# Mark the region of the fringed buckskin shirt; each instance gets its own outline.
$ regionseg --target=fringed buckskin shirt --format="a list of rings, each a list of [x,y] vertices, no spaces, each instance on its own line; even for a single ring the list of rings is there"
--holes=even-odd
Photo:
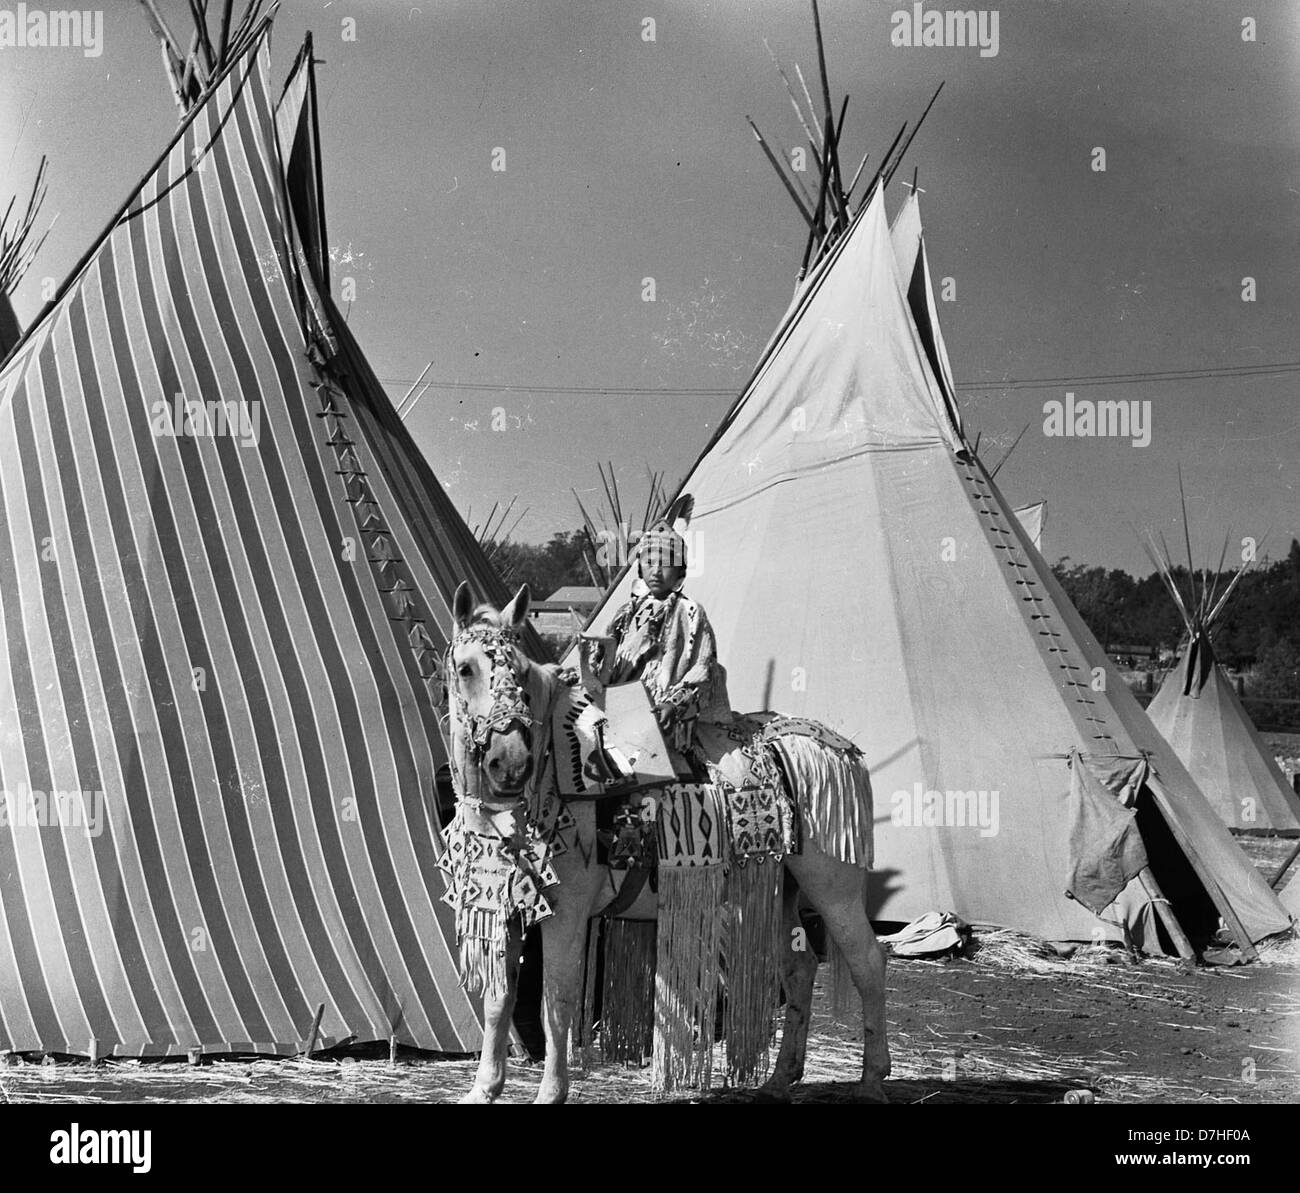
[[[641,680],[655,705],[668,705],[674,710],[669,733],[669,745],[680,753],[691,745],[696,720],[725,723],[732,720],[724,669],[718,658],[715,636],[703,607],[677,590],[660,601],[648,592],[636,596],[617,611],[606,632],[617,641],[610,681],[615,684]]]

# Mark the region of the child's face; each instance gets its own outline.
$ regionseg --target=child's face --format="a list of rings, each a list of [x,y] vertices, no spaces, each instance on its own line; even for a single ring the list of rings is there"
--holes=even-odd
[[[674,591],[685,575],[685,567],[657,561],[649,565],[643,565],[642,576],[652,595],[657,599],[661,600]]]

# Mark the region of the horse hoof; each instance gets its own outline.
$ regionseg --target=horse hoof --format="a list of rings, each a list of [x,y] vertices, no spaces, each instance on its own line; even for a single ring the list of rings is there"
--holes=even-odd
[[[533,1105],[562,1104],[567,1100],[567,1090],[563,1090],[556,1087],[549,1087],[543,1084],[539,1089],[534,1101]]]
[[[480,1104],[489,1105],[495,1102],[497,1096],[478,1086],[475,1086],[459,1100],[459,1104]]]

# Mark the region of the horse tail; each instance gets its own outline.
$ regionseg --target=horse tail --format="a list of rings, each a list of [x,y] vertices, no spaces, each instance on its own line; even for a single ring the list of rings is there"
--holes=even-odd
[[[873,861],[873,801],[869,771],[859,752],[852,748],[840,748],[807,734],[780,734],[767,743],[777,756],[789,785],[791,798],[800,811],[805,839],[831,858],[869,870]]]

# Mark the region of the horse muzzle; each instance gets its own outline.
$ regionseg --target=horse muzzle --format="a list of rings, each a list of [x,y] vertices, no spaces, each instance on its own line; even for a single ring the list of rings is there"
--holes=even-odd
[[[482,760],[482,769],[492,796],[499,798],[512,798],[522,795],[532,775],[534,766],[530,727],[520,720],[513,720],[506,726],[491,733]]]

